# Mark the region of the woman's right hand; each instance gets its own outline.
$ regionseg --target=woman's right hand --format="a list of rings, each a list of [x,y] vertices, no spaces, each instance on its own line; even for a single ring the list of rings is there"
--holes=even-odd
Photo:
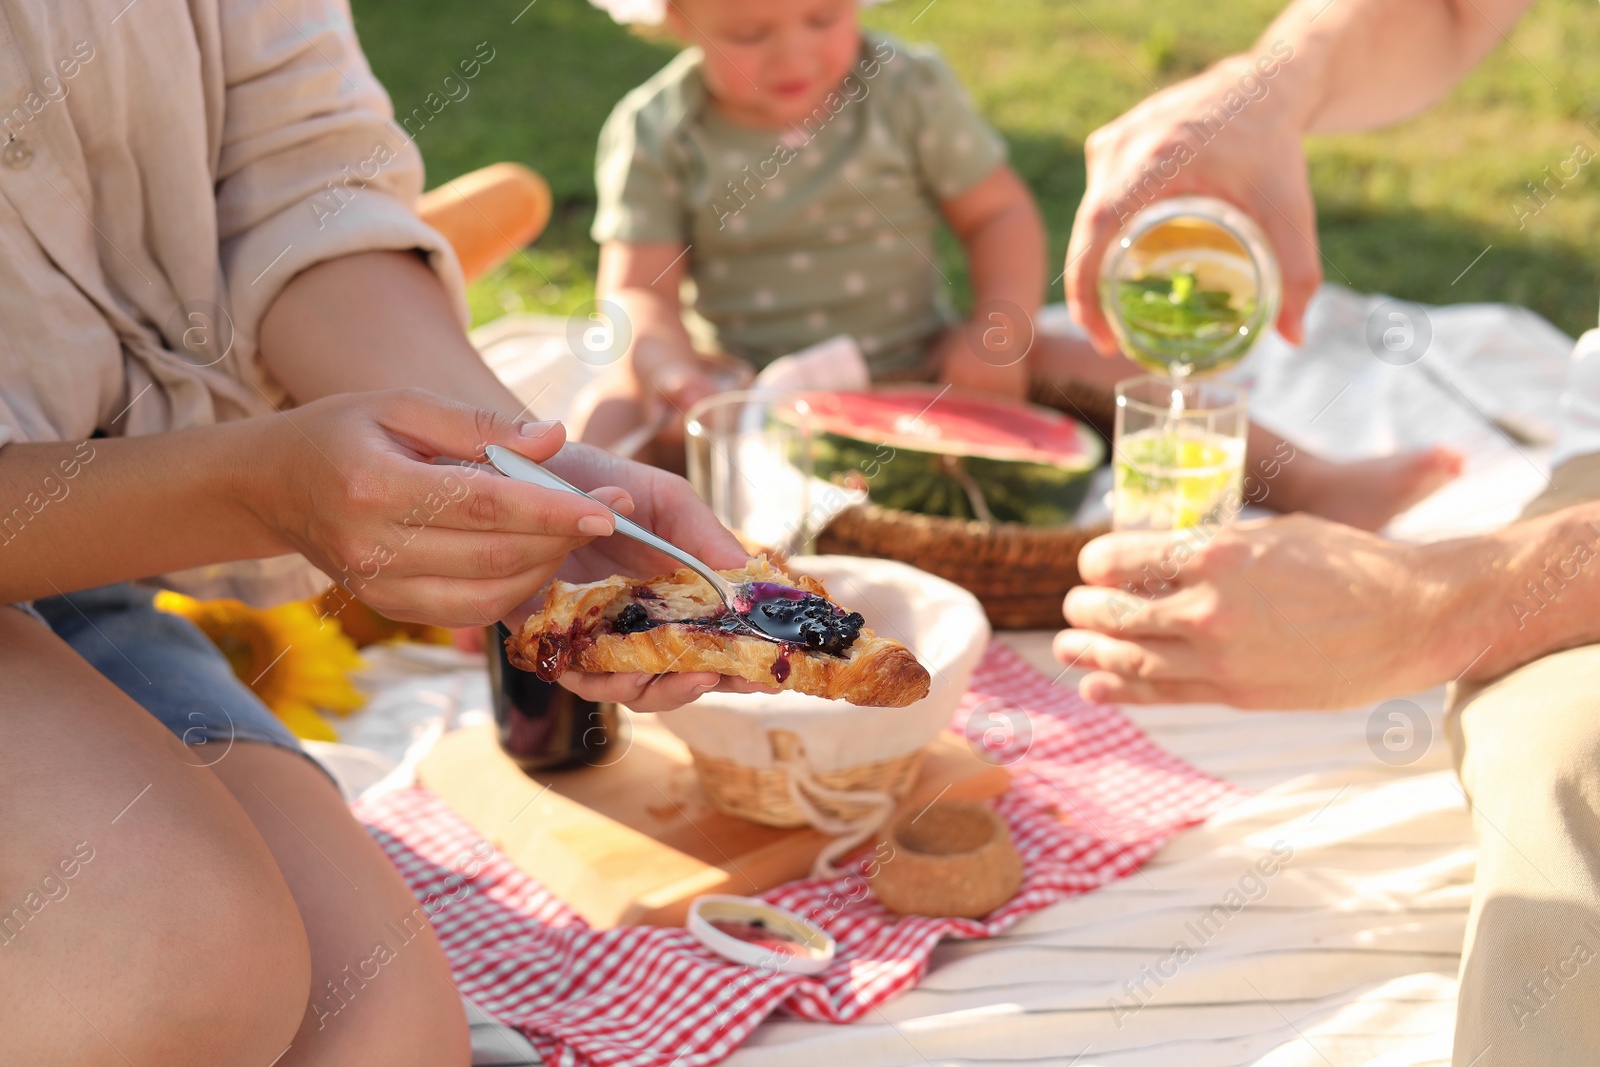
[[[496,413],[413,390],[331,396],[262,421],[255,473],[241,476],[245,506],[287,552],[300,552],[339,585],[391,619],[456,627],[496,622],[546,584],[571,550],[613,530],[612,515],[600,504],[572,494],[543,489],[490,472],[433,460],[484,460],[486,444],[499,444],[538,462],[555,454],[566,441],[561,423],[520,423]],[[606,505],[632,506],[624,489],[606,486],[593,492]]]
[[[1277,329],[1294,344],[1303,340],[1302,317],[1322,278],[1314,210],[1302,141],[1304,102],[1293,79],[1293,51],[1280,42],[1275,52],[1226,59],[1200,75],[1156,93],[1114,121],[1094,131],[1085,142],[1087,188],[1076,215],[1067,255],[1064,290],[1073,316],[1102,354],[1116,354],[1117,343],[1100,308],[1098,286],[1101,263],[1122,225],[1142,207],[1158,199],[1189,194],[1210,195],[1232,203],[1254,218],[1269,238],[1283,271],[1284,293]]]

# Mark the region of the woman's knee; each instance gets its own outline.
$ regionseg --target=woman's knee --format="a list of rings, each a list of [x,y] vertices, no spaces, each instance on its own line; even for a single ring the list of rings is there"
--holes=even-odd
[[[7,1002],[53,983],[23,1028],[0,1027],[0,1062],[90,1062],[109,1043],[134,1062],[198,1067],[220,1063],[270,1063],[291,1041],[304,1013],[310,985],[310,953],[299,914],[276,867],[258,855],[192,829],[190,845],[176,845],[134,832],[102,835],[72,852],[72,876],[61,893],[14,935],[0,996]],[[63,1045],[83,1051],[83,1058],[44,1054]]]
[[[317,950],[310,999],[298,1047],[309,1063],[344,1063],[362,1055],[396,1067],[465,1067],[470,1057],[470,1039],[464,1011],[445,957],[423,908],[413,900],[409,911],[393,911],[356,947],[346,945],[330,956],[328,944]],[[352,920],[352,925],[369,926],[372,915]]]
[[[134,1061],[176,1064],[271,1063],[290,1045],[304,1017],[311,986],[311,954],[299,914],[275,867],[217,860],[214,856],[192,858],[213,868],[207,884],[186,899],[183,915],[169,913],[144,951],[149,970],[135,980],[140,990],[129,1006],[153,1055]]]
[[[0,696],[0,808],[13,817],[0,824],[1,908],[20,901],[0,975],[0,1003],[29,1002],[22,1026],[0,1026],[0,1062],[75,1062],[74,1055],[35,1054],[70,1045],[91,1060],[108,1040],[136,1062],[172,1064],[253,1062],[276,1042],[264,1064],[286,1046],[303,1013],[309,986],[309,951],[298,909],[268,848],[242,810],[212,773],[188,763],[169,734],[37,623],[0,608],[0,673],[9,683]]]
[[[131,1044],[147,1053],[142,1058],[125,1048],[134,1061],[166,1064],[269,1063],[290,1043],[303,1016],[311,982],[311,952],[299,909],[274,858],[248,818],[207,771],[178,763],[169,779],[157,782],[106,838],[103,861],[107,873],[123,868],[115,887],[123,903],[82,918],[99,931],[116,930],[129,964],[119,976],[125,1015],[118,1023],[134,1035]]]

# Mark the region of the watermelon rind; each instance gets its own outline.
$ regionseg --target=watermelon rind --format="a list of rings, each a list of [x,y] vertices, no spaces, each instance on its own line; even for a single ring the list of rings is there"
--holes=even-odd
[[[865,482],[869,499],[878,506],[951,519],[984,519],[1037,526],[1066,525],[1072,523],[1087,494],[1095,470],[1104,460],[1104,442],[1088,427],[1052,409],[1025,406],[1032,414],[1067,423],[1077,432],[1078,446],[1074,455],[1051,454],[1034,448],[985,445],[973,448],[958,440],[849,429],[830,419],[812,419],[812,463],[814,475],[827,480]],[[980,514],[972,499],[972,490],[978,491],[990,515]],[[924,417],[937,419],[936,406]]]

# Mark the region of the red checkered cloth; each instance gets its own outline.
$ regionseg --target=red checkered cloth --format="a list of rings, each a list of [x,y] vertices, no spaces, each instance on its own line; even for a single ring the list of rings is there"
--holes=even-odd
[[[359,803],[356,809],[431,916],[462,993],[533,1040],[548,1064],[605,1067],[694,1067],[723,1060],[769,1013],[780,1009],[804,1019],[849,1023],[915,985],[939,939],[992,937],[1034,910],[1136,871],[1172,834],[1244,795],[1238,788],[1208,776],[1156,746],[1118,709],[1090,704],[1032,669],[1012,651],[995,642],[979,665],[952,727],[1012,766],[1015,784],[996,804],[1025,863],[1025,880],[1017,896],[983,920],[895,917],[874,900],[857,872],[835,880],[801,880],[765,893],[764,899],[813,919],[838,941],[838,959],[822,974],[807,978],[729,963],[705,949],[683,928],[639,927],[593,931],[571,909],[489,846],[439,799],[418,786]]]

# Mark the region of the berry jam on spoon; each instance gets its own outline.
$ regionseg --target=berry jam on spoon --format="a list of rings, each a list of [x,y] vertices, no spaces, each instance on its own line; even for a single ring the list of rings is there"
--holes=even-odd
[[[847,613],[824,598],[792,588],[765,582],[751,582],[740,586],[740,598],[733,603],[733,610],[767,638],[817,651],[841,654],[855,641],[864,623],[860,613]]]
[[[823,598],[775,583],[755,582],[736,585],[690,553],[613,511],[616,532],[659,550],[698,573],[720,597],[735,625],[743,632],[776,642],[841,654],[855,640],[864,621],[858,613],[847,614]],[[489,462],[504,475],[546,488],[595,499],[535,462],[498,445],[488,445],[485,450]]]

